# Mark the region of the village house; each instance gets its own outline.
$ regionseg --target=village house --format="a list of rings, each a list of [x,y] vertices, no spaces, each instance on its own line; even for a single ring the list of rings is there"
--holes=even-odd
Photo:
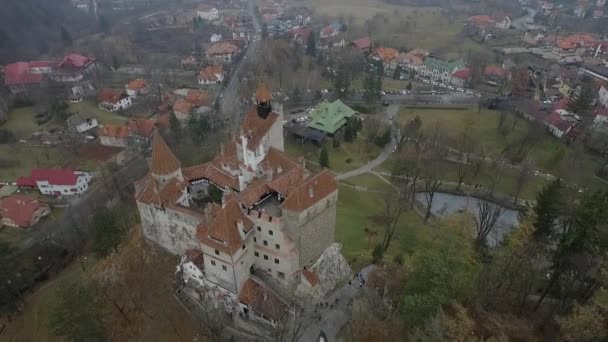
[[[333,135],[341,129],[347,122],[351,118],[357,113],[346,105],[339,99],[331,103],[324,101],[317,105],[310,113],[311,120],[307,126],[325,133],[329,135]]]
[[[365,37],[355,40],[348,44],[351,48],[356,49],[364,53],[367,53],[371,49],[373,48],[373,44],[370,38],[368,37]]]
[[[3,69],[4,75],[4,85],[10,89],[12,93],[17,93],[30,90],[34,88],[39,88],[45,84],[45,75],[51,73],[53,62],[43,61],[32,61],[30,62],[18,62],[6,65]]]
[[[544,123],[550,133],[556,137],[561,138],[568,134],[572,130],[578,125],[579,118],[574,114],[564,109],[557,109],[544,119]]]
[[[127,95],[133,98],[137,97],[139,95],[147,94],[148,90],[148,82],[145,80],[140,78],[131,81],[126,85],[126,89]]]
[[[450,83],[453,73],[465,67],[465,63],[461,60],[451,61],[444,61],[440,59],[432,57],[427,57],[424,62],[423,66],[420,71],[419,75],[434,81],[439,81],[445,83]]]
[[[100,144],[104,146],[113,147],[125,148],[127,145],[127,139],[129,134],[129,130],[127,125],[122,125],[106,124],[99,128],[97,133],[100,140]]]
[[[304,160],[291,158],[284,153],[282,106],[273,104],[269,90],[263,85],[256,90],[255,103],[245,115],[239,134],[211,162],[184,168],[157,132],[153,135],[151,172],[135,184],[135,195],[145,237],[170,252],[182,256],[179,271],[186,283],[204,288],[214,302],[223,306],[227,312],[238,313],[237,317],[274,326],[286,310],[281,300],[261,279],[269,277],[282,286],[295,282],[305,284],[301,277],[303,268],[315,273],[311,267],[334,241],[337,197],[337,184],[332,174],[327,170],[314,174],[305,169]],[[224,192],[221,203],[209,203],[199,210],[194,204],[195,199],[205,197],[212,186]],[[254,271],[257,278],[250,277]]]
[[[212,34],[210,38],[210,42],[213,43],[221,41],[223,38],[221,34]]]
[[[300,45],[304,45],[308,43],[307,42],[309,38],[312,33],[311,29],[307,27],[300,27],[290,30],[288,33],[290,36],[292,43],[296,43]]]
[[[28,228],[38,223],[41,218],[50,214],[50,207],[33,197],[23,195],[15,194],[0,199],[0,223],[5,226],[21,228]]]
[[[424,64],[424,61],[428,55],[428,51],[418,48],[417,48],[405,53],[401,53],[396,56],[397,63],[406,69],[413,70],[418,73],[422,68]]]
[[[484,79],[487,84],[494,86],[498,86],[502,84],[509,79],[510,75],[509,71],[499,66],[487,66],[484,70]]]
[[[75,195],[79,195],[85,192],[88,188],[91,177],[89,173],[82,171],[77,171],[69,169],[32,169],[30,176],[22,176],[17,181],[17,186],[27,188],[38,188],[41,193],[45,195],[56,196]]]
[[[95,128],[99,125],[97,120],[95,116],[91,114],[78,113],[72,115],[66,119],[66,125],[71,131],[79,133],[83,133]]]
[[[132,104],[131,97],[124,92],[119,90],[115,90],[107,88],[104,88],[98,93],[97,100],[99,104],[99,108],[103,110],[111,112],[123,110],[129,108]]]
[[[375,49],[373,53],[371,54],[371,58],[377,61],[382,61],[385,69],[390,70],[394,69],[397,65],[397,61],[396,58],[399,53],[398,49],[390,48],[378,47],[380,48]]]
[[[187,121],[190,117],[194,108],[194,105],[184,99],[178,99],[173,105],[173,112],[178,120],[182,121],[183,122]]]
[[[96,67],[96,62],[95,58],[85,56],[73,53],[65,56],[60,63],[53,67],[52,71],[49,75],[50,79],[56,82],[75,82],[82,81],[88,73]]]
[[[207,58],[213,61],[218,64],[226,64],[231,63],[236,54],[240,51],[239,47],[235,44],[231,42],[225,41],[215,43],[211,44],[206,53]]]
[[[595,49],[598,45],[598,40],[589,34],[585,33],[580,33],[563,37],[556,40],[555,46],[553,50],[557,55],[576,54],[581,55],[588,49]]]
[[[116,125],[108,124],[104,125],[98,129],[98,135],[100,139],[100,144],[104,146],[125,148],[126,147],[136,150],[145,150],[149,147],[153,133],[157,127],[168,127],[170,123],[164,122],[163,118],[153,119],[136,118],[134,119],[130,119],[125,125]]]
[[[488,15],[478,15],[467,18],[468,23],[482,29],[488,29],[493,27],[504,30],[509,29],[511,26],[512,22],[509,16],[503,15],[496,15],[492,17]]]
[[[465,87],[470,79],[472,74],[471,70],[468,68],[465,68],[458,70],[453,73],[451,79],[451,84],[456,86],[459,87]]]
[[[593,126],[597,128],[605,125],[608,124],[608,108],[595,108],[593,111],[594,120],[593,121]]]
[[[215,66],[208,66],[202,69],[199,74],[197,78],[199,85],[207,85],[221,83],[224,79],[223,67],[220,65]]]
[[[330,38],[338,35],[342,29],[342,25],[339,23],[333,23],[324,27],[320,30],[319,37],[322,39]]]
[[[196,13],[199,18],[210,21],[217,20],[219,19],[219,12],[217,8],[202,4],[197,8],[197,9]]]

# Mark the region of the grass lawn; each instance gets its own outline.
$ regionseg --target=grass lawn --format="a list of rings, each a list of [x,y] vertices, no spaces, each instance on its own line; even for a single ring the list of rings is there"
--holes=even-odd
[[[337,210],[336,241],[342,244],[342,252],[356,272],[363,265],[371,262],[371,254],[374,247],[382,238],[383,231],[381,227],[375,226],[371,218],[375,214],[380,213],[382,206],[382,194],[358,192],[346,186],[340,186]],[[432,227],[424,225],[422,220],[414,211],[407,211],[401,217],[399,226],[392,243],[384,259],[389,260],[398,254],[407,254],[411,252],[419,239],[424,235],[425,231]],[[365,228],[372,232],[377,234],[367,234]]]
[[[393,189],[391,185],[386,182],[378,175],[370,173],[365,174],[350,178],[342,182],[352,185],[366,188],[367,190],[374,191],[390,191]],[[390,182],[390,177],[383,177],[386,179]]]
[[[380,152],[380,148],[374,145],[368,144],[362,139],[358,139],[352,143],[343,143],[337,148],[332,147],[331,142],[327,142],[326,146],[329,156],[329,168],[334,171],[340,173],[355,169],[376,158]],[[302,144],[289,138],[285,143],[285,149],[287,154],[296,157],[303,156],[307,159],[315,163],[319,163],[319,157],[321,148],[315,145],[308,143]]]
[[[88,101],[83,101],[79,103],[69,103],[69,109],[71,112],[78,113],[94,114],[100,124],[115,124],[119,125],[125,123],[127,120],[127,118],[115,112],[109,112],[101,110],[98,105],[92,102]]]
[[[34,119],[34,115],[45,110],[41,108],[29,106],[14,109],[9,112],[7,120],[0,128],[7,129],[13,132],[18,139],[25,139],[30,137],[33,132],[40,130],[42,126],[38,125]]]
[[[51,146],[45,147],[36,147],[26,146],[19,144],[14,144],[10,145],[0,145],[0,159],[2,162],[0,165],[0,181],[7,181],[14,182],[19,176],[29,175],[31,168],[57,167],[61,167],[67,162],[59,149]]]

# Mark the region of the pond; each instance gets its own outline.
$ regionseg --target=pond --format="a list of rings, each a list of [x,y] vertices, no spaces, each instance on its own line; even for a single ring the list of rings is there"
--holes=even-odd
[[[474,197],[436,192],[434,198],[431,210],[432,214],[438,217],[447,217],[453,214],[466,210],[470,213],[478,217],[478,207],[480,200]],[[519,225],[518,210],[508,209],[503,207],[503,211],[497,221],[495,229],[488,237],[488,246],[495,246],[501,241],[504,235]],[[424,193],[416,193],[416,200],[426,206],[426,202]]]

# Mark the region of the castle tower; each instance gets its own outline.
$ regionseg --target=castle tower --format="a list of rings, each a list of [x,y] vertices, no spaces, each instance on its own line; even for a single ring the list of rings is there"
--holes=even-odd
[[[183,181],[183,178],[180,161],[175,156],[166,143],[156,130],[153,137],[152,150],[152,154],[151,173],[154,178],[160,185],[164,185],[168,181],[174,178],[176,178]]]
[[[271,103],[272,97],[270,92],[265,84],[261,83],[258,87],[256,91],[256,105],[258,116],[265,120],[272,111],[272,107]]]

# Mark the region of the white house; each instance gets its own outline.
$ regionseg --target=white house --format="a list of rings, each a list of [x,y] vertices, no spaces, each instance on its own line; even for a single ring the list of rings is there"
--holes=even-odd
[[[562,138],[562,137],[567,134],[578,125],[579,117],[574,114],[567,111],[567,110],[560,109],[555,111],[546,118],[544,123],[550,132],[552,134],[558,138]]]
[[[91,129],[98,127],[99,125],[96,119],[93,115],[83,114],[74,114],[67,119],[66,122],[68,128],[79,133],[83,133]]]
[[[210,39],[210,42],[213,43],[221,41],[223,38],[221,34],[213,34]]]
[[[111,112],[123,110],[130,107],[132,104],[132,98],[125,93],[121,91],[116,91],[108,88],[104,88],[99,92],[97,99],[99,103],[99,108]]]
[[[198,83],[201,85],[205,85],[221,83],[224,79],[223,68],[220,64],[216,66],[208,66],[201,70],[198,77]]]
[[[42,194],[54,196],[79,195],[85,192],[88,188],[92,176],[87,172],[68,169],[33,169],[29,177],[20,177],[17,181],[17,185],[21,187],[37,187]]]
[[[602,86],[599,91],[599,101],[601,105],[605,108],[608,108],[608,89],[606,86]]]
[[[219,19],[219,12],[217,8],[211,7],[204,5],[202,5],[198,7],[197,12],[197,16],[202,19],[211,21]]]

